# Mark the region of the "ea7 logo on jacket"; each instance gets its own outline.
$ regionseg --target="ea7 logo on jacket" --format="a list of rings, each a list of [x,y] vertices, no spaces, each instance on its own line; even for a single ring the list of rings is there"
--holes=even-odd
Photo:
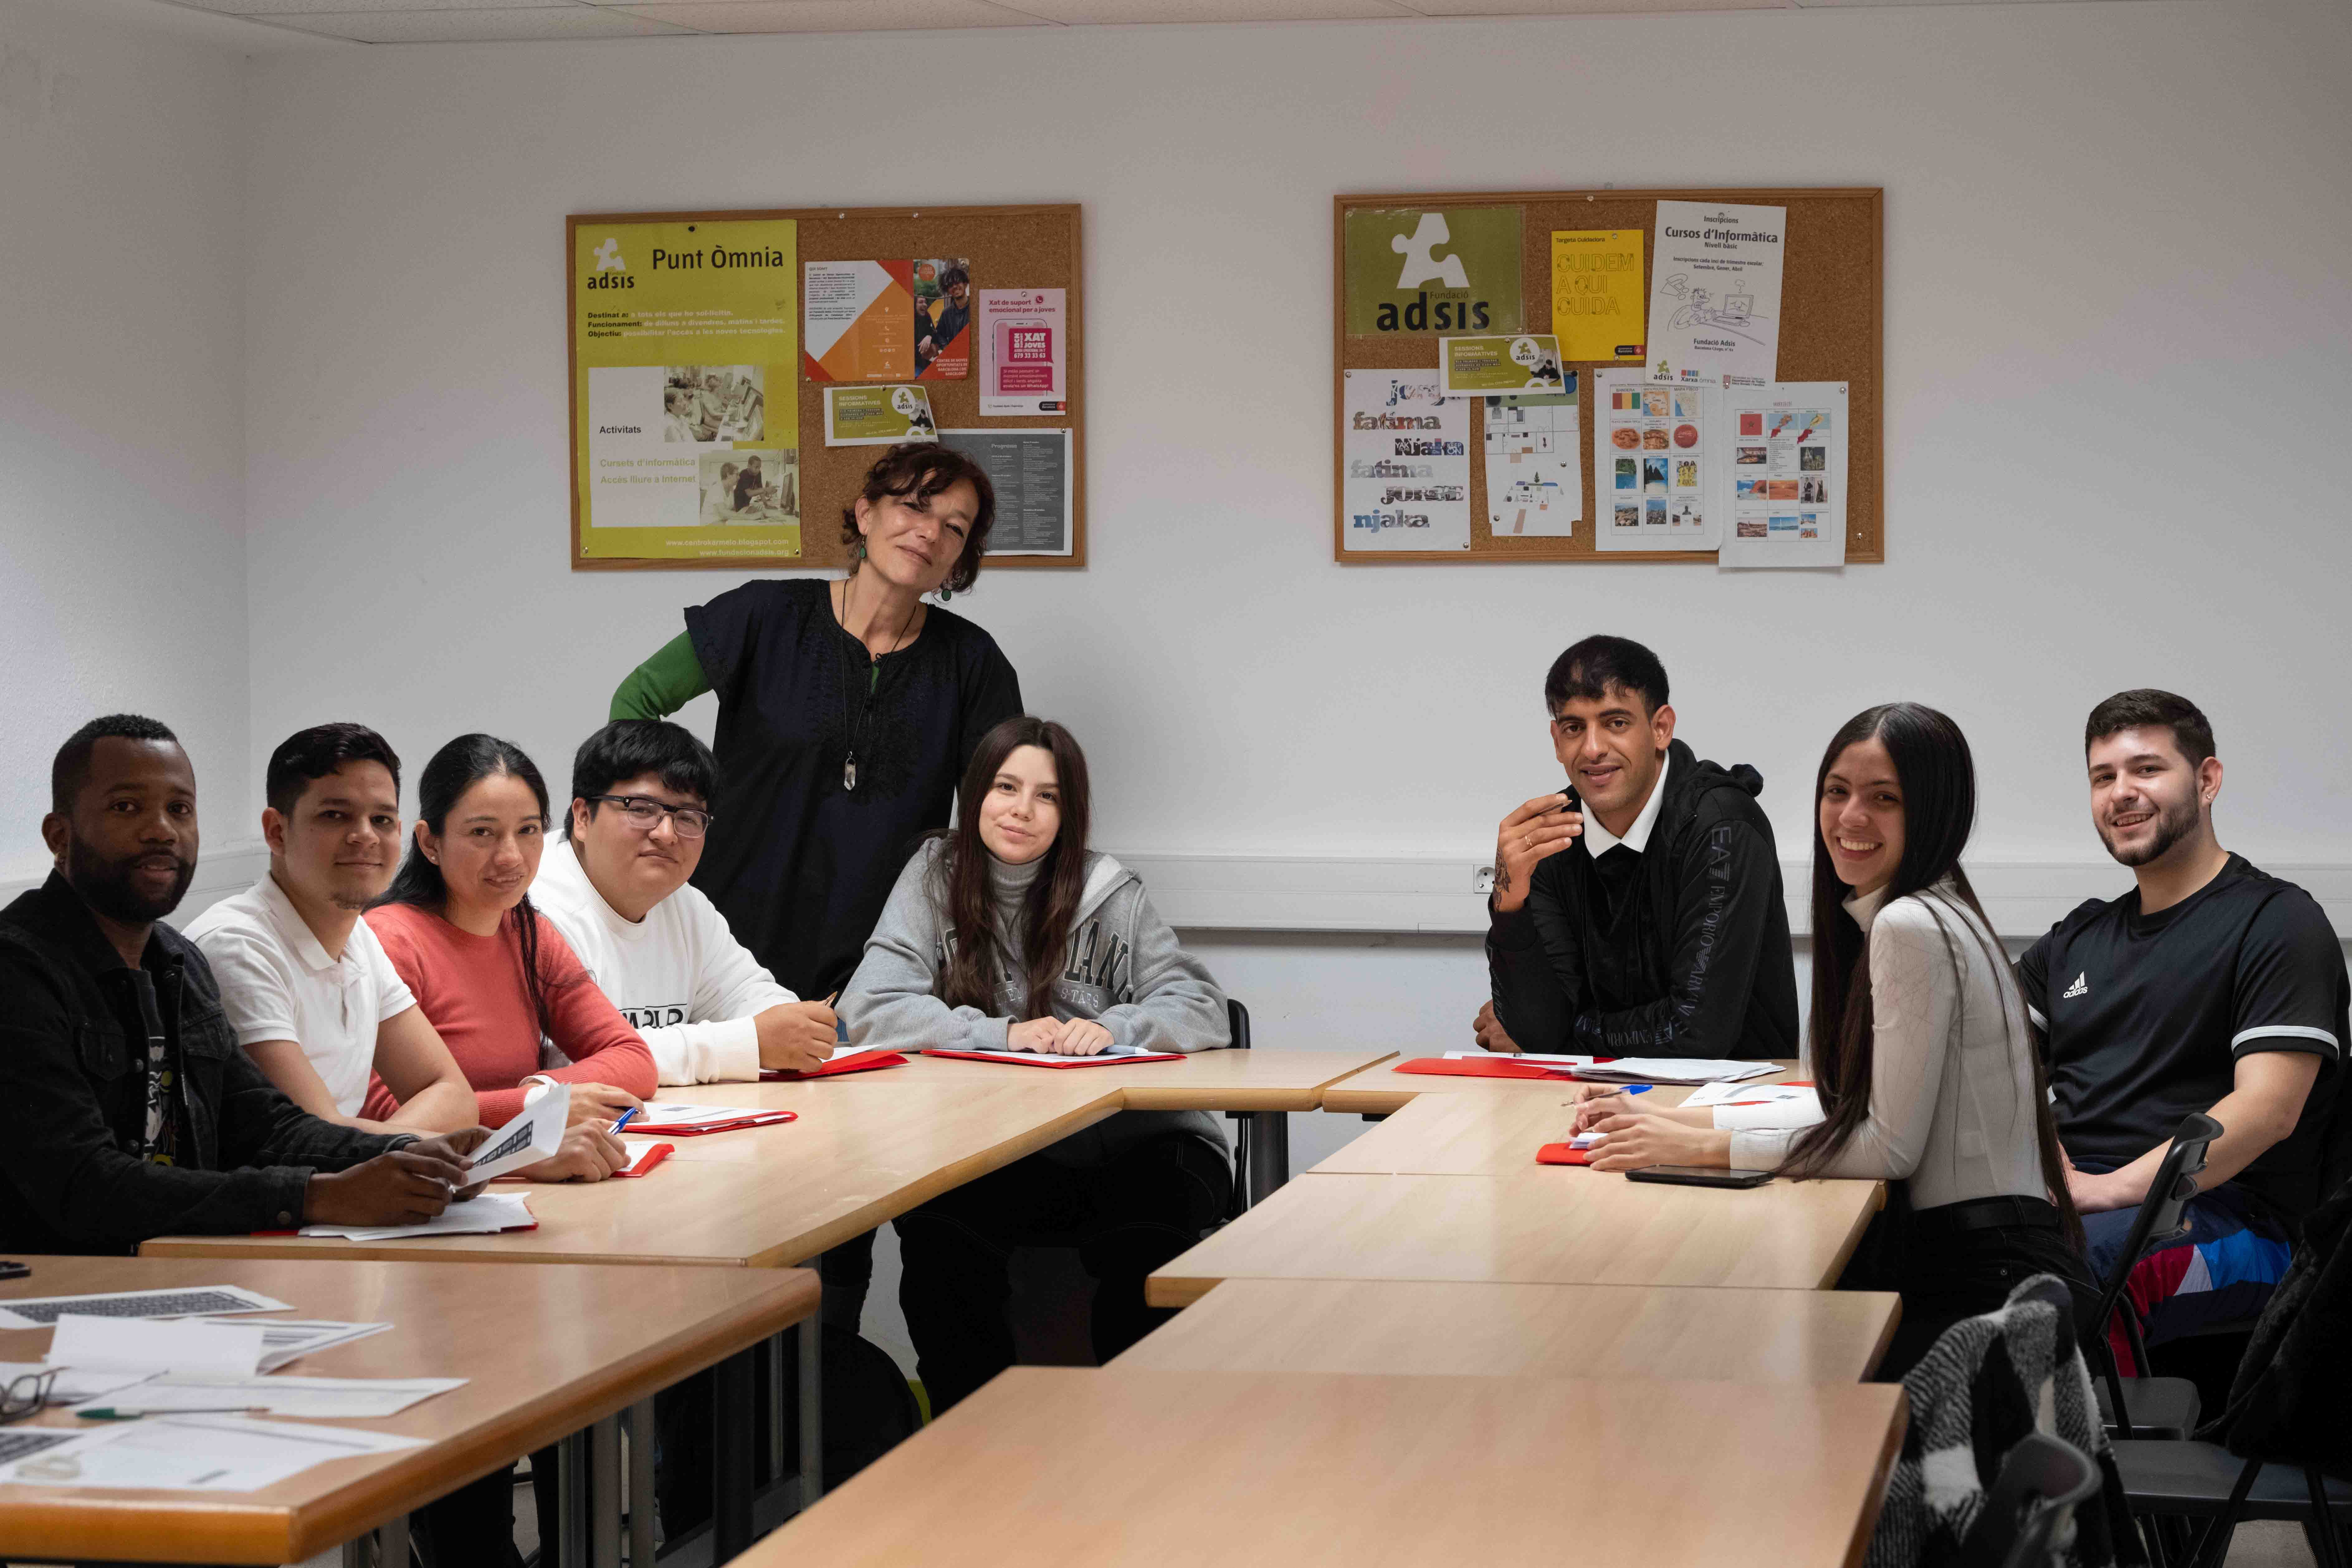
[[[2062,999],[2070,999],[2087,995],[2088,992],[2086,978],[2086,972],[2080,972],[2067,989],[2062,993]]]

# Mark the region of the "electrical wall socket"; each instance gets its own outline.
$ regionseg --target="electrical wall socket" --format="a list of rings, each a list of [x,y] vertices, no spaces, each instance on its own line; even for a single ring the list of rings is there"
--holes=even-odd
[[[1493,865],[1474,866],[1472,872],[1473,880],[1472,892],[1482,896],[1491,894],[1494,889],[1496,868]]]

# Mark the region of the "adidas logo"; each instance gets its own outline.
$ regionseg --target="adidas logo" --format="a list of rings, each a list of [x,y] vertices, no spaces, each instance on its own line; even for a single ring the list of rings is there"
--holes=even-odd
[[[2086,995],[2088,992],[2086,978],[2086,971],[2078,974],[2073,983],[2062,994],[2063,998],[2073,998]]]

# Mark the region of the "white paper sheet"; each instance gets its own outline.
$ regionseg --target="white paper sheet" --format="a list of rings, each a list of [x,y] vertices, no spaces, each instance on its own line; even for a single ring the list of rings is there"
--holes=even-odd
[[[58,1319],[47,1359],[52,1364],[98,1370],[132,1369],[199,1371],[250,1375],[257,1372],[267,1336],[261,1323],[193,1320],[152,1321],[123,1320],[67,1314]]]
[[[1581,447],[1579,425],[1578,374],[1570,371],[1564,393],[1547,396],[1491,396],[1483,400],[1485,469],[1488,527],[1491,535],[1570,536],[1582,512]]]
[[[1766,387],[1736,389],[1722,395],[1733,459],[1718,479],[1718,491],[1726,489],[1730,524],[1723,538],[1718,562],[1724,568],[1842,566],[1845,561],[1848,456],[1848,383],[1779,383]]]
[[[265,1333],[263,1352],[258,1370],[266,1374],[300,1357],[389,1331],[394,1325],[389,1322],[349,1322],[331,1321],[279,1320],[262,1324]]]
[[[1579,1068],[1591,1065],[1595,1058],[1590,1056],[1548,1054],[1526,1052],[1517,1053],[1494,1052],[1479,1049],[1450,1050],[1444,1053],[1445,1059],[1490,1059],[1530,1063],[1550,1067]]]
[[[397,1451],[425,1446],[421,1439],[341,1427],[299,1426],[233,1415],[176,1415],[131,1422],[78,1435],[70,1441],[0,1467],[0,1483],[211,1491],[250,1491],[268,1487],[327,1460]]]
[[[658,1128],[682,1128],[729,1122],[772,1112],[756,1106],[710,1106],[672,1101],[647,1102],[629,1125],[629,1131],[647,1131]]]
[[[166,1373],[81,1403],[122,1413],[217,1410],[238,1405],[276,1415],[319,1418],[379,1418],[391,1416],[437,1394],[465,1385],[466,1379],[353,1379]]]
[[[1579,1076],[1588,1081],[1691,1085],[1769,1076],[1782,1069],[1772,1063],[1721,1059],[1621,1058],[1580,1069]]]
[[[373,1227],[327,1226],[307,1226],[299,1233],[307,1237],[325,1237],[368,1241],[428,1237],[493,1233],[532,1226],[535,1222],[522,1195],[485,1193],[468,1200],[452,1204],[436,1218],[406,1226]]]
[[[1714,500],[1715,478],[1731,456],[1721,445],[1720,391],[1648,384],[1639,368],[1596,369],[1591,391],[1596,549],[1601,551],[1669,550],[1717,550],[1721,535],[1721,510]]]
[[[1657,203],[1647,346],[1647,378],[1655,383],[1711,388],[1769,384],[1775,379],[1781,302],[1786,208],[1776,206],[1661,200]]]
[[[1688,1107],[1706,1107],[1736,1101],[1770,1103],[1818,1099],[1812,1087],[1787,1084],[1751,1084],[1727,1082],[1713,1082],[1696,1089],[1683,1102]]]
[[[558,1152],[569,1121],[571,1086],[565,1083],[551,1084],[527,1102],[521,1114],[496,1131],[477,1152],[468,1164],[471,1182],[488,1181],[542,1162]]]
[[[1343,547],[1354,551],[1467,551],[1470,542],[1469,399],[1441,397],[1436,370],[1349,370],[1344,375],[1342,480]]]
[[[74,1296],[15,1298],[0,1303],[0,1328],[21,1329],[50,1326],[65,1311],[89,1316],[143,1319],[286,1310],[289,1304],[237,1286],[205,1285]]]

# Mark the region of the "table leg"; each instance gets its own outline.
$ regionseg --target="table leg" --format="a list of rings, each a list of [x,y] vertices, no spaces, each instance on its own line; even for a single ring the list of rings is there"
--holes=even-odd
[[[1244,1124],[1244,1136],[1248,1142],[1248,1199],[1253,1207],[1289,1180],[1288,1131],[1288,1112],[1276,1110],[1248,1112]]]
[[[620,1568],[623,1500],[620,1424],[618,1415],[609,1415],[593,1424],[589,1430],[589,1553],[592,1568]]]
[[[823,1320],[821,1311],[803,1320],[797,1332],[799,1364],[799,1442],[801,1459],[801,1507],[803,1510],[823,1495],[822,1352]]]
[[[714,1370],[714,1463],[713,1564],[725,1563],[751,1544],[753,1489],[751,1456],[756,1373],[751,1352],[744,1351],[724,1360]]]
[[[562,1568],[588,1568],[589,1468],[588,1433],[584,1429],[562,1438],[558,1446],[557,1477],[558,1530],[555,1562]],[[541,1542],[541,1562],[546,1562],[548,1542]]]
[[[769,1484],[782,1480],[784,1474],[784,1443],[786,1428],[785,1369],[788,1350],[785,1334],[778,1334],[759,1347],[765,1371],[764,1399],[767,1431],[767,1463],[762,1479]]]
[[[408,1568],[410,1554],[409,1536],[410,1516],[404,1513],[385,1521],[377,1531],[379,1568]]]
[[[652,1568],[656,1555],[655,1534],[657,1504],[655,1468],[656,1445],[655,1401],[647,1397],[628,1409],[628,1528],[627,1542],[629,1568]]]

